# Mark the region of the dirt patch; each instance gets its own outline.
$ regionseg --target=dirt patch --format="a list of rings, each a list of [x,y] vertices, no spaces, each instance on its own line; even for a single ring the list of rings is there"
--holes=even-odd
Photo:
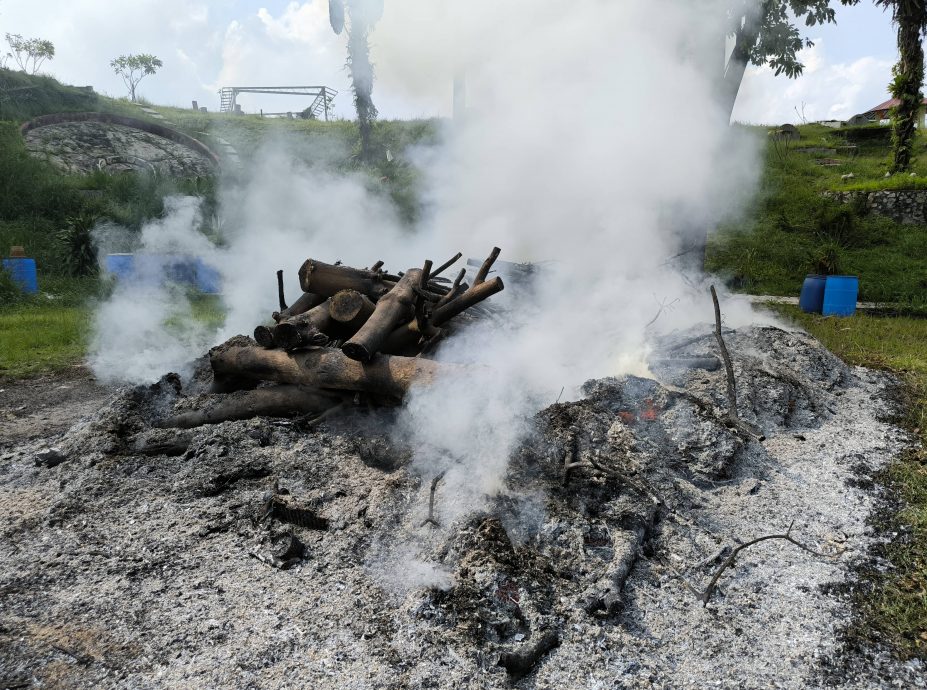
[[[0,453],[18,444],[26,441],[53,437],[68,429],[76,422],[91,415],[109,398],[115,389],[98,384],[89,370],[83,367],[73,367],[62,372],[25,379],[0,378]]]
[[[724,423],[724,372],[656,366],[657,380],[628,377],[588,382],[582,399],[539,411],[532,432],[511,461],[504,486],[485,508],[450,523],[441,508],[453,499],[436,484],[433,522],[426,521],[432,477],[415,474],[402,439],[391,436],[391,414],[363,410],[311,430],[294,421],[241,420],[184,432],[151,427],[187,401],[178,379],[121,393],[55,441],[66,459],[53,467],[35,464],[35,453],[48,439],[20,444],[0,461],[2,505],[16,523],[0,539],[0,680],[71,687],[280,687],[294,683],[312,688],[507,687],[655,687],[806,688],[829,683],[843,688],[924,687],[923,666],[895,664],[883,651],[872,653],[879,663],[844,665],[846,674],[826,676],[842,653],[837,633],[852,623],[853,610],[835,591],[870,554],[877,537],[867,523],[876,498],[853,478],[883,468],[909,440],[886,420],[890,377],[845,366],[807,335],[757,327],[730,335],[743,419],[763,431],[764,442]],[[744,551],[706,608],[689,589],[701,589],[737,542],[786,529],[793,520],[795,536],[828,555],[815,558],[787,543],[768,542]],[[697,358],[712,347],[708,328],[660,344],[665,356]],[[172,453],[140,452],[149,447],[183,449]],[[67,641],[53,641],[47,630],[61,630]],[[85,631],[103,630],[85,645]]]

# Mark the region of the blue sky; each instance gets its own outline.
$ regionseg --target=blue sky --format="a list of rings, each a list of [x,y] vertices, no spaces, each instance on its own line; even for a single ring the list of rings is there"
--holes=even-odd
[[[91,85],[106,94],[123,95],[123,85],[108,67],[109,59],[126,52],[153,52],[166,63],[161,73],[142,82],[140,93],[153,102],[187,106],[195,99],[214,110],[218,104],[217,89],[224,85],[325,84],[341,91],[336,112],[349,118],[351,110],[343,37],[335,37],[327,23],[327,1],[167,0],[0,0],[0,31],[52,39],[58,51],[45,70],[65,82]],[[814,48],[803,52],[807,73],[797,81],[774,76],[765,68],[748,70],[735,113],[736,120],[758,123],[778,123],[797,120],[796,108],[809,120],[846,118],[886,99],[891,66],[896,59],[895,38],[890,17],[867,0],[855,7],[844,7],[835,2],[839,26],[812,27],[806,34],[817,42]],[[383,117],[406,117],[448,113],[451,84],[435,83],[431,89],[416,89],[414,94],[391,75],[386,59],[380,61],[375,97]],[[300,100],[242,97],[245,110],[285,110],[306,107]],[[378,50],[374,34],[374,60]]]

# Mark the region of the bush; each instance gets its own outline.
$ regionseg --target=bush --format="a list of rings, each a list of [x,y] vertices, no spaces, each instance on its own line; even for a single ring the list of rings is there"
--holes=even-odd
[[[867,144],[890,145],[891,141],[891,127],[876,125],[867,125],[869,126],[847,127],[835,130],[834,134],[849,143],[858,144],[862,143]]]
[[[58,233],[58,239],[64,246],[64,262],[72,276],[88,276],[95,275],[98,269],[95,243],[92,234],[94,228],[100,219],[92,210],[85,210],[69,219],[68,227]]]

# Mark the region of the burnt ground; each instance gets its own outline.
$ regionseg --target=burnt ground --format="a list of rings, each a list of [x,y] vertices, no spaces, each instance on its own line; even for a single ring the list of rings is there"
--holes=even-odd
[[[707,329],[661,342],[654,380],[629,377],[588,382],[582,399],[538,411],[527,438],[511,459],[502,490],[478,509],[454,521],[442,520],[442,504],[453,500],[450,478],[435,487],[435,524],[426,524],[431,477],[418,474],[411,450],[390,435],[390,415],[358,411],[312,429],[296,421],[257,419],[183,431],[156,429],[158,419],[197,403],[197,387],[169,377],[155,386],[107,392],[83,378],[4,384],[0,477],[0,687],[627,688],[925,687],[923,664],[898,664],[881,648],[849,651],[840,641],[855,615],[844,591],[880,541],[868,522],[879,501],[876,487],[858,479],[878,472],[911,441],[893,422],[892,379],[884,374],[846,366],[804,334],[755,327],[727,336],[735,358],[741,426],[726,420],[724,372],[686,366],[709,359],[714,345]],[[794,522],[792,536],[824,555],[815,556],[779,539],[743,551],[734,569],[724,572],[706,607],[696,596],[738,542],[785,530]]]

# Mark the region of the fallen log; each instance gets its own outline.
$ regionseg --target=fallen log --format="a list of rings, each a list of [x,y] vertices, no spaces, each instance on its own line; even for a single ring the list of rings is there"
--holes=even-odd
[[[362,270],[340,265],[333,265],[311,259],[307,259],[300,269],[299,274],[300,285],[304,291],[323,296],[329,298],[344,290],[354,290],[363,294],[374,300],[378,299],[390,290],[392,283],[384,281],[384,275],[377,271]]]
[[[174,415],[161,421],[157,426],[163,428],[174,428],[187,429],[209,424],[216,424],[226,421],[246,419],[258,416],[286,417],[301,413],[320,413],[340,403],[340,398],[334,395],[298,385],[284,385],[234,393],[222,396],[213,404],[201,409]]]
[[[368,363],[363,363],[350,359],[339,350],[331,348],[314,348],[288,353],[281,350],[269,350],[240,344],[240,338],[214,348],[210,352],[210,361],[214,374],[219,377],[233,377],[300,385],[318,389],[364,392],[393,399],[401,399],[409,390],[413,384],[430,385],[439,373],[462,368],[423,359],[383,355]]]
[[[414,317],[417,296],[415,290],[427,281],[423,269],[409,269],[390,291],[379,300],[373,313],[356,334],[343,345],[342,350],[347,357],[358,361],[367,362],[379,351],[384,342],[396,327]],[[426,264],[427,270],[431,267]]]

